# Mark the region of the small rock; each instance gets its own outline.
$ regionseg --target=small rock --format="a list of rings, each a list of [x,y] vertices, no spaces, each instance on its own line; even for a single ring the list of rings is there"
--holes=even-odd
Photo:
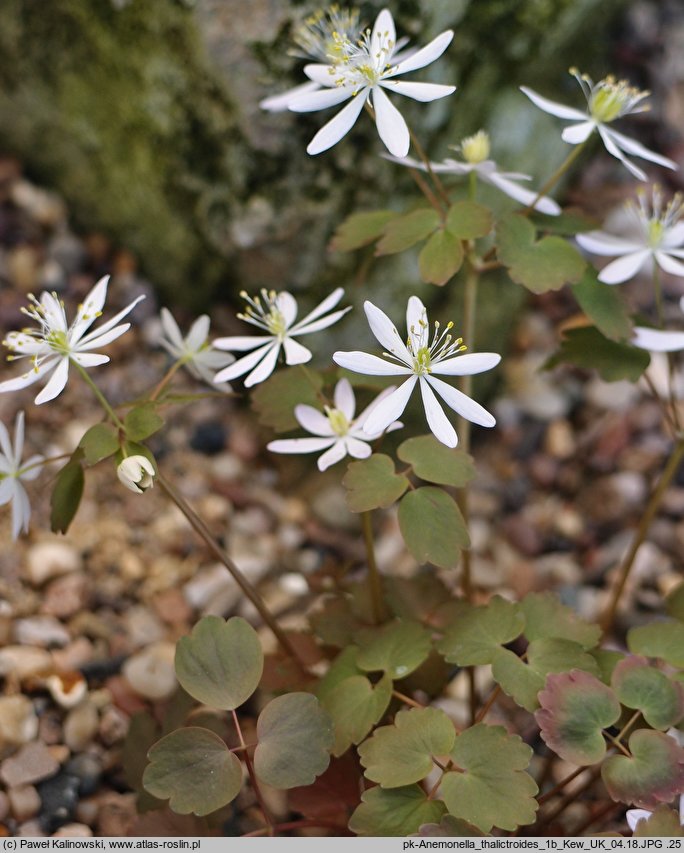
[[[129,658],[125,663],[122,669],[123,674],[131,686],[139,695],[152,700],[159,700],[167,698],[174,692],[177,687],[174,664],[175,652],[175,644],[168,642],[157,642]]]
[[[37,543],[31,547],[27,556],[27,572],[31,583],[36,586],[40,586],[48,580],[57,576],[79,570],[82,565],[82,560],[77,550],[67,543],[55,541]]]
[[[201,423],[197,425],[190,439],[190,448],[204,454],[212,456],[220,453],[224,450],[226,443],[226,431],[224,425],[219,421],[212,420]]]
[[[65,766],[65,772],[78,778],[79,782],[79,796],[90,796],[96,792],[102,773],[102,767],[100,759],[95,755],[88,752],[83,752],[71,759]]]
[[[559,419],[551,422],[548,427],[545,438],[545,451],[555,458],[563,460],[572,456],[576,448],[576,444],[573,430],[569,422],[565,419]]]
[[[24,646],[10,645],[0,650],[0,676],[6,677],[11,675],[21,679],[36,675],[39,675],[52,668],[52,655],[44,649]]]
[[[71,617],[87,606],[87,588],[88,584],[86,576],[80,572],[73,572],[51,581],[45,592],[45,597],[41,606],[41,613],[64,619]]]
[[[44,830],[51,833],[56,831],[60,826],[72,821],[78,800],[79,780],[73,775],[63,772],[58,775],[41,783],[38,787],[41,803],[40,823]]]
[[[183,625],[189,622],[192,617],[192,611],[182,593],[179,589],[174,587],[163,591],[156,595],[152,603],[157,614],[166,624],[173,625]]]
[[[54,674],[48,677],[45,682],[52,697],[57,704],[64,708],[73,708],[80,703],[87,693],[87,684],[85,679],[79,672],[65,672]]]
[[[35,616],[17,620],[14,625],[13,640],[21,645],[44,647],[59,646],[64,646],[68,644],[71,638],[69,632],[61,622],[52,616]]]
[[[9,797],[4,791],[0,791],[0,821],[4,821],[7,817],[9,813]]]
[[[585,387],[586,400],[601,410],[624,411],[632,406],[639,394],[638,389],[635,384],[627,381],[607,382],[595,376]]]
[[[239,588],[223,565],[217,564],[209,568],[201,569],[193,578],[184,585],[183,590],[184,595],[189,605],[196,610],[202,612],[210,605],[214,612],[226,612],[232,609],[239,600],[242,594]]]
[[[8,788],[12,788],[31,784],[48,778],[58,771],[59,765],[45,745],[39,742],[33,742],[22,747],[12,756],[4,760],[0,766],[0,777]]]
[[[136,794],[123,794],[109,793],[101,799],[97,822],[97,836],[116,837],[126,836],[137,819]]]
[[[127,633],[131,646],[136,649],[150,644],[162,639],[165,635],[164,626],[154,612],[144,605],[136,605],[129,608],[125,617],[125,622]]]
[[[59,671],[67,672],[76,670],[91,662],[94,656],[94,650],[92,642],[86,637],[80,636],[61,649],[54,650],[52,654],[55,668]]]
[[[59,828],[52,836],[53,838],[74,837],[92,837],[93,835],[92,830],[87,825],[80,823],[68,823]]]
[[[111,746],[123,740],[127,734],[130,722],[130,718],[122,711],[114,706],[111,706],[104,711],[99,726],[99,735],[103,742],[107,746]]]
[[[39,722],[38,739],[49,746],[54,744],[63,743],[63,731],[60,712],[56,709],[48,709],[40,715]]]
[[[26,785],[10,789],[8,793],[11,811],[12,815],[18,822],[22,823],[36,816],[40,810],[41,802],[37,789],[31,785]]]
[[[14,695],[0,698],[0,744],[22,745],[34,740],[37,734],[39,722],[32,702],[23,695]]]
[[[98,729],[99,719],[97,709],[91,701],[87,700],[69,712],[64,723],[64,741],[73,752],[80,752],[91,743]]]
[[[16,834],[20,837],[46,837],[38,819],[33,819],[26,822],[19,826]]]

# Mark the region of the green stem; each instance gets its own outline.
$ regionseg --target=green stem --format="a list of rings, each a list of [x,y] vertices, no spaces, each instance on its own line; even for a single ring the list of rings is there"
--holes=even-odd
[[[157,400],[162,391],[163,391],[184,362],[182,358],[173,363],[156,387],[149,398],[150,402]]]
[[[79,371],[84,379],[91,389],[107,414],[118,428],[124,429],[124,425],[98,387],[84,368],[76,362],[71,361]]]
[[[616,582],[612,592],[610,601],[601,620],[601,626],[605,634],[612,628],[621,596],[623,592],[637,554],[646,537],[651,524],[659,508],[665,493],[675,475],[684,456],[684,438],[680,437],[676,443],[658,482],[652,493],[640,522],[629,550],[623,562]]]
[[[256,589],[233,562],[213,536],[203,520],[162,474],[158,473],[156,480],[160,486],[184,515],[191,526],[204,542],[219,562],[225,566],[242,591],[254,606],[265,623],[271,630],[286,653],[306,672],[306,665],[267,607]]]
[[[441,200],[445,203],[448,209],[451,205],[451,201],[441,180],[432,169],[432,165],[423,148],[413,131],[409,127],[409,135],[416,152],[424,164],[427,172],[431,179]]]
[[[245,761],[253,790],[262,813],[264,821],[267,826],[267,834],[273,837],[273,822],[266,807],[260,788],[258,779],[255,773],[253,763],[246,746],[237,715],[235,710],[232,710],[232,717],[240,742],[241,746],[244,751],[243,757]]]
[[[568,156],[541,187],[532,203],[523,212],[528,213],[532,210],[542,197],[548,193],[568,170],[574,162],[579,156],[586,144],[586,141],[575,146]]]
[[[381,578],[375,556],[372,526],[372,516],[370,511],[361,512],[362,527],[367,556],[369,590],[375,623],[380,624],[386,620],[387,612],[383,598]]]

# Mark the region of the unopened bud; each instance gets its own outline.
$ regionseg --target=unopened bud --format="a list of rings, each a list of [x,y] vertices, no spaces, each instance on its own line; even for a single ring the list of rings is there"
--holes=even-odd
[[[156,471],[151,461],[146,457],[142,455],[133,455],[125,458],[119,465],[117,469],[117,476],[124,486],[133,492],[141,494],[148,489],[153,487]]]

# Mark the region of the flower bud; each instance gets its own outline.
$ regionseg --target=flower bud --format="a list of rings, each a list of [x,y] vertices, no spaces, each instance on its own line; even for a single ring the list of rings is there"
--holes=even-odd
[[[156,472],[152,462],[146,457],[142,455],[135,455],[124,458],[117,468],[117,475],[119,479],[125,487],[132,491],[140,494],[153,486]]]

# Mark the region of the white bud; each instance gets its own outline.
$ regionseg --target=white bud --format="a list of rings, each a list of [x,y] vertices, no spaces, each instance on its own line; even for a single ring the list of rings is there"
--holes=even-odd
[[[125,487],[132,491],[140,494],[154,486],[155,468],[149,459],[142,455],[133,455],[125,458],[119,465],[117,469],[117,475],[119,479]]]

